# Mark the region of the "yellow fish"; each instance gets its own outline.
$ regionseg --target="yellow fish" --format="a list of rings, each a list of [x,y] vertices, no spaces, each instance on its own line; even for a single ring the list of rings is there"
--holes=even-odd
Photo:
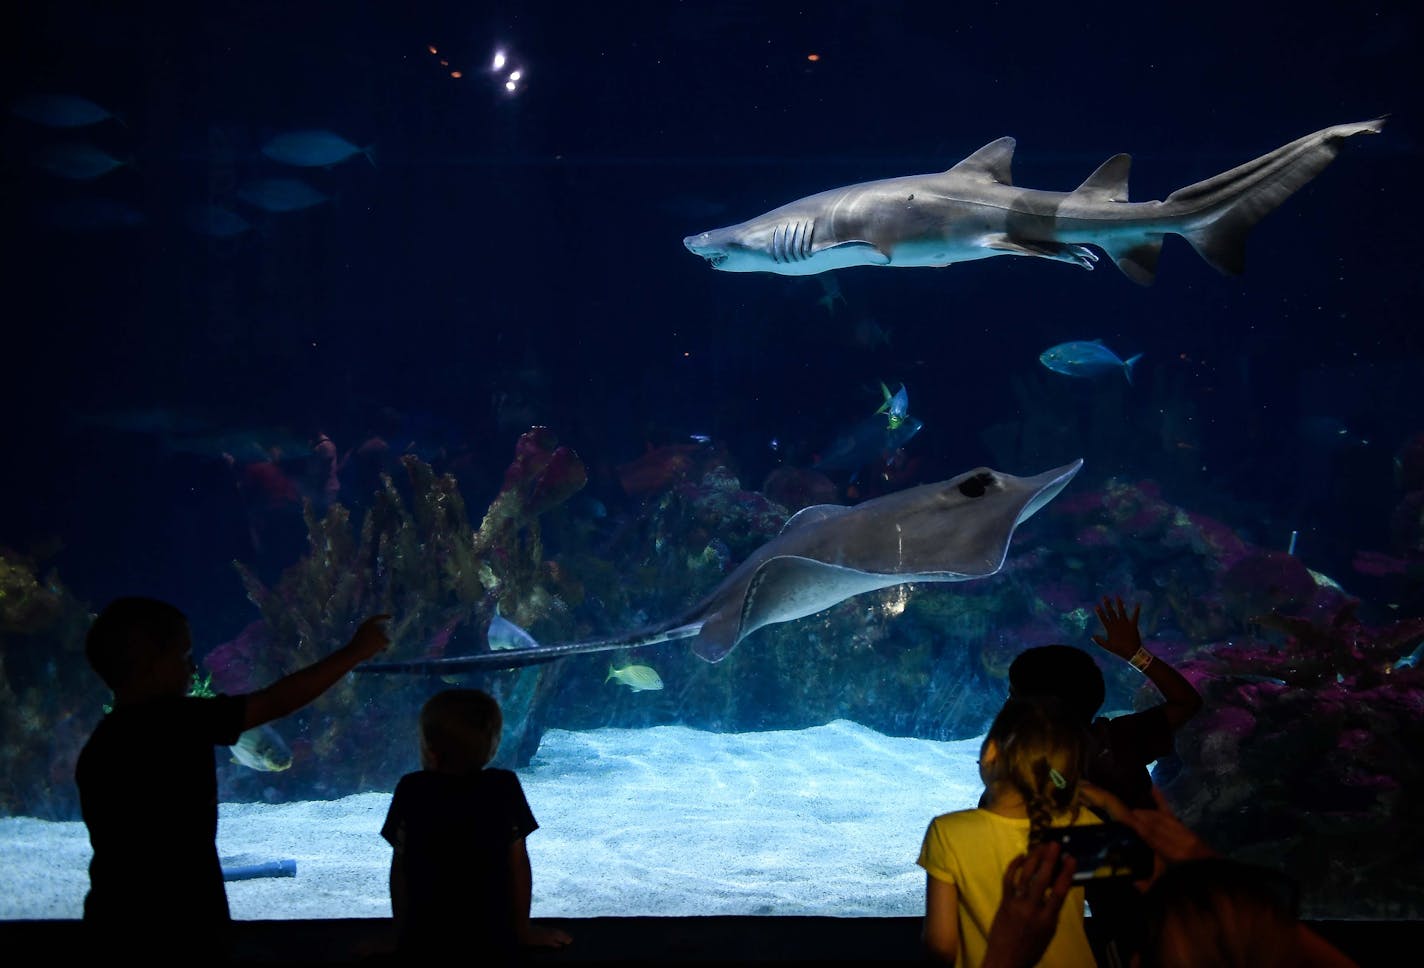
[[[651,667],[644,665],[629,665],[622,668],[616,668],[611,664],[605,683],[610,680],[615,680],[627,686],[634,691],[659,690],[664,688],[663,682],[657,672]]]

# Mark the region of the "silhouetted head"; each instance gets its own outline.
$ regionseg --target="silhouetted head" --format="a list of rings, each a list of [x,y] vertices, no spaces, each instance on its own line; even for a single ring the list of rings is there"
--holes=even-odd
[[[1182,968],[1207,964],[1235,968],[1281,968],[1307,963],[1301,950],[1295,885],[1278,871],[1222,857],[1186,861],[1169,866],[1145,894],[1147,937],[1140,960],[1144,968]]]
[[[124,597],[115,600],[105,607],[95,619],[86,637],[85,652],[90,665],[120,700],[170,694],[183,695],[188,691],[194,669],[191,654],[191,636],[187,619],[183,612],[167,602],[145,597]]]
[[[423,705],[420,716],[421,759],[424,769],[457,774],[476,772],[488,764],[497,752],[502,730],[502,712],[496,700],[485,692],[475,689],[449,689],[435,694]]]
[[[1103,674],[1092,656],[1083,650],[1064,644],[1050,644],[1027,649],[1019,654],[1009,666],[1010,696],[1021,698],[1043,697],[1057,699],[1083,725],[1090,724],[1104,701],[1106,692]]]
[[[1071,812],[1075,818],[1079,807],[1079,788],[1086,756],[1086,735],[1081,723],[1061,704],[1051,699],[1009,698],[999,712],[986,735],[980,754],[980,773],[988,793],[995,797],[1011,789],[1022,796],[1030,821],[1029,845],[1037,843],[1057,815]]]

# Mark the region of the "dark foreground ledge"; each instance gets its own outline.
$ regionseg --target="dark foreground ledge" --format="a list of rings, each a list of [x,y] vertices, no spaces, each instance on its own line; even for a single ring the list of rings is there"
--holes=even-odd
[[[918,961],[920,919],[751,916],[711,916],[707,917],[548,919],[566,928],[575,942],[565,949],[532,952],[533,964],[655,962],[659,963],[805,961],[873,964],[885,961]],[[362,965],[376,962],[392,945],[391,921],[383,919],[325,919],[235,922],[236,965]],[[1312,923],[1313,927],[1364,966],[1402,964],[1394,954],[1424,949],[1424,921],[1329,921]],[[31,963],[68,964],[76,949],[80,923],[72,920],[0,921],[0,952],[29,952]]]

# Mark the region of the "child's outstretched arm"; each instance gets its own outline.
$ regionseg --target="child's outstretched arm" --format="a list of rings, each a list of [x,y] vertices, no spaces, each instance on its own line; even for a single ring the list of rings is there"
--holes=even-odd
[[[303,707],[318,697],[357,665],[384,650],[390,642],[384,625],[391,615],[379,614],[366,619],[359,627],[348,644],[314,663],[247,695],[244,730],[285,716]]]
[[[1120,596],[1114,600],[1105,596],[1102,603],[1095,610],[1106,634],[1102,636],[1093,636],[1093,641],[1103,649],[1129,662],[1149,679],[1164,697],[1163,709],[1171,730],[1175,732],[1199,711],[1203,702],[1200,695],[1187,679],[1165,661],[1148,653],[1143,646],[1138,625],[1141,605],[1137,604],[1129,616]]]

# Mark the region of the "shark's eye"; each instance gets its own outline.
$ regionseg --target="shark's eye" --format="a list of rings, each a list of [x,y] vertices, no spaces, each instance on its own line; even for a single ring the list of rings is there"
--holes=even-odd
[[[982,497],[993,482],[993,476],[987,472],[982,472],[962,482],[957,488],[964,496],[972,498]]]

